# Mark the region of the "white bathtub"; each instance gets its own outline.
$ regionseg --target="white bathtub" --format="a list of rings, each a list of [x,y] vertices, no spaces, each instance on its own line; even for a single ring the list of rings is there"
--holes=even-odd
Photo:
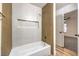
[[[13,48],[10,54],[10,56],[47,56],[51,54],[50,50],[51,52],[51,48],[50,45],[49,45],[46,43],[41,41],[39,42],[32,43],[25,45],[19,47]]]

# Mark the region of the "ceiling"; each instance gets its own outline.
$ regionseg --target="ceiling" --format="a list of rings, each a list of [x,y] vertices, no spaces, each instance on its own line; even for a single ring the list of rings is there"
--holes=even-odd
[[[31,4],[36,6],[42,8],[47,4],[45,3],[31,3]]]
[[[67,5],[72,4],[70,3],[56,3],[56,10],[57,10]]]

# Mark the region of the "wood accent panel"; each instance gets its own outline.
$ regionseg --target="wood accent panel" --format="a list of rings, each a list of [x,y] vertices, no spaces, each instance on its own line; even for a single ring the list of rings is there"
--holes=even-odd
[[[12,4],[10,3],[3,3],[2,6],[2,11],[5,16],[4,18],[3,16],[2,23],[2,36],[1,49],[1,55],[4,56],[8,56],[12,48]]]
[[[51,3],[49,3],[45,5],[42,9],[42,39],[45,43],[46,42],[51,45],[51,50],[53,55],[53,4]]]
[[[76,45],[78,44],[77,41],[78,43],[77,37],[74,37],[64,36],[64,47],[77,53],[78,46]]]

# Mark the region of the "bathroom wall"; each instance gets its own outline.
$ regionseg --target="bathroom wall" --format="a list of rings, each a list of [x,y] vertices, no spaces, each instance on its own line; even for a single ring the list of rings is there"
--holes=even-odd
[[[53,28],[52,22],[53,24],[53,18],[52,20],[53,16],[52,17],[53,13],[52,15],[53,11],[53,7],[52,9],[53,5],[54,4],[49,4],[45,5],[42,9],[43,10],[42,13],[42,25],[43,23],[42,28],[42,38],[44,42],[45,40],[48,44],[52,44],[52,34],[51,36],[52,30],[52,26]]]
[[[1,22],[2,24],[1,20],[2,16],[0,14],[0,56],[1,54]],[[0,12],[2,12],[2,4],[0,2]]]
[[[42,9],[42,40],[47,43],[51,45],[51,52],[53,55],[54,50],[53,46],[54,47],[53,41],[54,43],[53,36],[53,4],[51,3],[49,3],[45,5]]]
[[[13,48],[16,47],[27,44],[33,42],[41,41],[41,12],[42,12],[41,8],[35,6],[31,4],[24,3],[20,3],[16,4],[18,3],[13,3],[12,6],[12,44]],[[38,21],[39,23],[30,22],[24,21],[19,21],[16,19],[22,19],[32,21]]]
[[[70,17],[70,19],[67,19],[65,23],[67,24],[67,32],[65,32],[65,34],[63,35],[71,37],[75,37],[75,34],[77,34],[77,20],[78,22],[77,18],[78,14],[77,16],[77,10],[76,10],[74,11],[73,11],[64,15],[64,17],[67,17],[65,18]]]
[[[56,45],[61,46],[59,47],[64,47],[64,33],[59,33],[64,31],[64,15],[59,15],[57,16],[56,17],[56,36],[57,34],[56,39]]]

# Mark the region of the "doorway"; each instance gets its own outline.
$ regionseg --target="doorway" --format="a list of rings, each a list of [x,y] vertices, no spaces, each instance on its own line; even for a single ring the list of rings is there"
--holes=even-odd
[[[56,15],[56,56],[77,56],[77,52],[79,51],[77,50],[78,48],[77,44],[78,44],[77,42],[78,42],[78,33],[77,32],[78,30],[77,30],[78,28],[77,27],[78,27],[77,22],[79,20],[77,18],[79,18],[77,17],[79,15],[77,14],[78,13],[78,10],[77,10],[77,4],[59,4],[59,5],[65,5],[61,7],[61,9],[59,9],[59,12],[60,12],[59,14]],[[74,8],[74,9],[67,10],[67,8],[71,7],[71,8]],[[76,7],[75,9],[74,6]],[[60,12],[61,10],[62,12]],[[61,13],[61,14],[60,14]]]

